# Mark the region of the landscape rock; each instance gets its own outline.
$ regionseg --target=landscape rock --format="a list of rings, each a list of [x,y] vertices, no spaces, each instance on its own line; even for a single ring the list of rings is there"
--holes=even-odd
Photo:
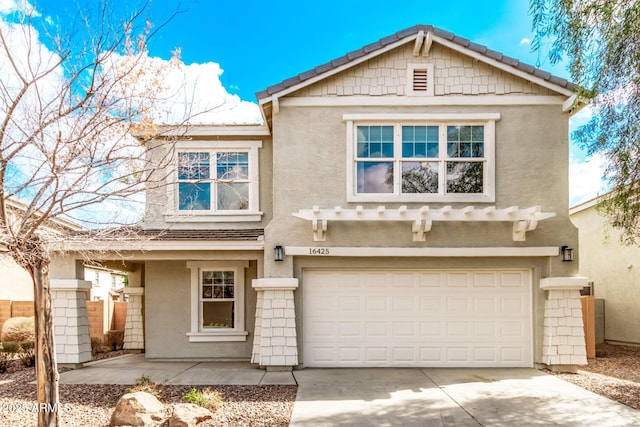
[[[136,392],[123,395],[119,400],[111,417],[110,426],[151,426],[161,424],[166,418],[164,410],[164,406],[154,395],[144,392]]]
[[[174,405],[172,415],[169,421],[169,427],[194,427],[202,422],[213,419],[213,413],[207,409],[192,403],[180,403]]]

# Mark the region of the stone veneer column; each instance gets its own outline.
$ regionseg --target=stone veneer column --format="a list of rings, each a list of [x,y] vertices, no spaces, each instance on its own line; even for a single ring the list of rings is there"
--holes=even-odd
[[[50,279],[50,286],[52,301],[56,356],[58,366],[75,368],[82,367],[83,363],[91,360],[92,356],[86,300],[88,292],[93,284],[89,281],[74,279]]]
[[[256,321],[254,333],[254,343],[252,355],[252,363],[256,363],[270,370],[291,370],[293,366],[298,365],[298,356],[296,326],[294,299],[293,291],[298,288],[298,279],[292,278],[264,278],[252,280],[252,286],[257,292]]]
[[[128,297],[127,310],[124,338],[124,349],[144,351],[144,334],[143,311],[143,300],[144,288],[140,287],[124,287],[124,294]]]
[[[543,361],[551,370],[575,372],[578,365],[587,365],[585,340],[580,297],[580,290],[587,285],[587,279],[579,277],[555,277],[541,279],[541,288],[548,291],[547,298],[545,302],[544,318]]]

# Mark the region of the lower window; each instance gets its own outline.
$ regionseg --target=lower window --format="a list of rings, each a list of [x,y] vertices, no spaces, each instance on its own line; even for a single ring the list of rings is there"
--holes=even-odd
[[[246,340],[247,333],[244,329],[244,269],[249,266],[247,262],[224,262],[213,261],[209,262],[188,262],[187,265],[191,270],[192,307],[191,312],[191,331],[187,334],[192,342],[213,341],[242,341]]]
[[[235,309],[235,271],[201,270],[201,290],[200,315],[201,329],[232,329],[235,325],[234,317]]]

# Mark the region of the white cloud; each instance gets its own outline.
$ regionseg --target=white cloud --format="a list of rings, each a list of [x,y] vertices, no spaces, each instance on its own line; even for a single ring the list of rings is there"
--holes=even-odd
[[[570,205],[574,206],[603,194],[607,191],[603,179],[602,179],[606,162],[604,158],[599,154],[595,154],[584,161],[580,161],[576,158],[572,156],[569,167],[570,201]]]
[[[528,38],[524,38],[520,40],[520,45],[529,45],[530,43],[530,39]]]
[[[190,117],[189,122],[193,124],[236,124],[259,123],[263,121],[258,105],[252,102],[244,101],[238,96],[229,93],[220,80],[223,71],[219,64],[212,62],[202,63],[182,64],[178,67],[169,67],[169,61],[158,58],[151,58],[158,66],[168,66],[168,71],[162,84],[166,87],[162,95],[166,100],[159,104],[157,120],[162,123],[181,123],[185,117]]]

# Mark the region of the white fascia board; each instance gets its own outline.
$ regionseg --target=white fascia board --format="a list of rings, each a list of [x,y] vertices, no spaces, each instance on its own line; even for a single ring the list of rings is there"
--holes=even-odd
[[[290,87],[274,93],[267,97],[259,100],[259,105],[263,105],[271,102],[274,97],[280,98],[298,90],[334,75],[381,55],[398,47],[411,42],[415,40],[419,35],[415,34],[388,45],[383,48],[372,52],[359,58],[352,60],[340,66],[331,69],[325,72]],[[280,104],[282,107],[282,100],[280,100]]]
[[[127,242],[98,242],[61,242],[51,246],[53,251],[68,251],[85,252],[90,251],[111,252],[152,251],[196,251],[200,250],[233,251],[264,250],[264,241],[145,241],[135,242],[131,241]]]
[[[443,121],[475,121],[500,120],[500,113],[392,113],[370,114],[367,113],[363,114],[343,114],[342,121],[365,121],[369,120],[374,121],[390,120],[397,121],[411,121],[415,120],[420,121],[426,120]]]
[[[271,134],[268,127],[263,124],[258,125],[250,125],[220,126],[196,125],[187,127],[186,129],[182,128],[174,130],[170,129],[158,136],[160,137],[173,136],[248,136],[270,136]]]
[[[396,96],[378,97],[367,96],[299,97],[288,97],[280,100],[280,107],[336,107],[359,106],[483,106],[518,105],[563,105],[567,98],[563,96],[535,95],[488,95],[466,96],[449,95],[443,96],[438,95],[429,97],[419,96],[400,97]]]
[[[176,143],[176,149],[217,149],[240,148],[262,148],[262,140],[200,140],[196,141],[190,140],[180,141]]]
[[[284,251],[287,256],[333,257],[543,257],[558,256],[560,251],[558,246],[538,247],[442,247],[438,248],[434,247],[422,248],[384,247],[341,247],[301,246],[285,246]]]
[[[574,93],[570,90],[538,77],[523,71],[497,60],[491,58],[485,55],[462,46],[438,36],[434,35],[432,40],[448,48],[466,55],[492,66],[529,81],[558,93],[571,97]]]

